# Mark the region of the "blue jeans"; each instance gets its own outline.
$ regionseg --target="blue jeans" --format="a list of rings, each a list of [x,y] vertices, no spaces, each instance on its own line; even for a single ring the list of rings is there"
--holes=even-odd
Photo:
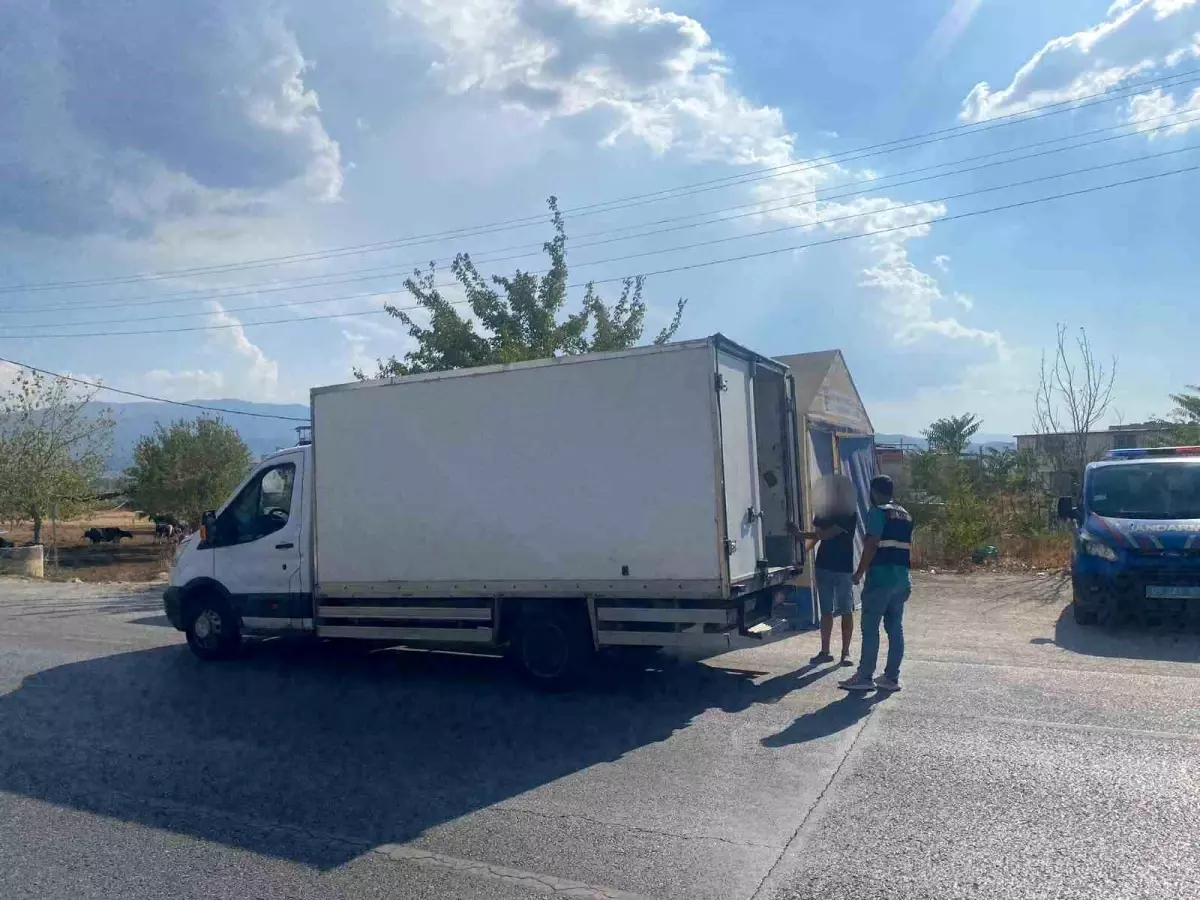
[[[903,617],[905,604],[911,593],[911,586],[873,586],[868,581],[861,594],[861,625],[862,643],[859,673],[863,679],[873,679],[878,659],[880,642],[879,631],[881,622],[888,636],[889,646],[884,675],[897,681],[904,652]]]

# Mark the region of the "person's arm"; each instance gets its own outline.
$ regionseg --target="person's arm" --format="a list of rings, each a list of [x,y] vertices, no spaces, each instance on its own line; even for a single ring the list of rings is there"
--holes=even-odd
[[[788,522],[787,527],[790,534],[797,541],[814,541],[818,539],[817,532],[811,531],[804,531],[799,526],[792,522]]]
[[[876,555],[883,532],[886,518],[880,510],[872,508],[867,516],[865,526],[866,535],[864,539],[863,551],[857,568],[853,576],[853,583],[857,585],[861,582]]]
[[[863,550],[861,556],[858,567],[853,576],[853,583],[856,585],[860,583],[876,554],[880,540],[879,536],[871,535],[867,535],[864,540]]]
[[[795,523],[789,522],[787,526],[790,534],[797,540],[820,541],[825,541],[845,532],[846,530],[836,525],[819,526],[813,531],[803,531]]]
[[[841,534],[846,533],[844,529],[836,525],[830,525],[828,526],[818,527],[816,531],[810,533],[815,540],[822,541],[829,540]]]

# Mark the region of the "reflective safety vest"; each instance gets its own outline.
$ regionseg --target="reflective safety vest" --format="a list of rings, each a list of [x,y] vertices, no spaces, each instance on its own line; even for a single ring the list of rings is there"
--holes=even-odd
[[[911,545],[913,522],[911,515],[902,507],[894,503],[889,503],[878,508],[885,514],[886,519],[882,535],[879,542],[877,551],[872,561],[871,566],[881,565],[910,567]]]

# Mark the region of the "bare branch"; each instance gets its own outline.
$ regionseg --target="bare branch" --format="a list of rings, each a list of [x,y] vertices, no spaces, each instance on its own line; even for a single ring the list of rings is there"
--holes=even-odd
[[[1068,473],[1077,481],[1089,459],[1088,434],[1104,417],[1112,405],[1118,362],[1115,355],[1107,366],[1098,359],[1085,329],[1080,328],[1072,346],[1068,339],[1068,328],[1060,323],[1057,327],[1053,362],[1049,363],[1043,353],[1035,402],[1035,428],[1040,436],[1056,435],[1056,439],[1043,441],[1046,454],[1050,457],[1057,471]]]

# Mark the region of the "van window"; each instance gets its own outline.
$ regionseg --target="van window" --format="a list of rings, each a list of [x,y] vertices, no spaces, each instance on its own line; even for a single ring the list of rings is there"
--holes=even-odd
[[[1087,508],[1100,516],[1136,519],[1187,519],[1200,518],[1200,463],[1146,462],[1099,467],[1089,474],[1086,497]]]
[[[296,468],[293,463],[285,463],[266,470],[249,483],[222,514],[218,529],[222,544],[239,544],[257,540],[281,529],[286,525],[290,517]]]

